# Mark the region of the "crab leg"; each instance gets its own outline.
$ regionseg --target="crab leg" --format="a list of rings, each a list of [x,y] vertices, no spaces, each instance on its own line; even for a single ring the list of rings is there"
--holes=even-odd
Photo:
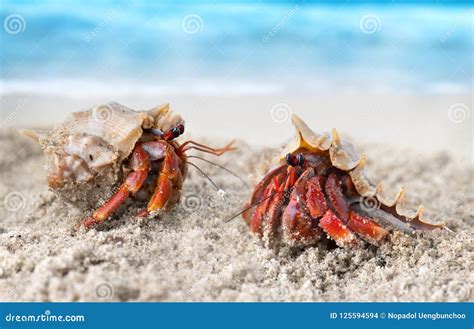
[[[327,194],[335,213],[325,215],[320,224],[331,237],[339,244],[344,245],[347,239],[354,240],[350,235],[345,233],[346,227],[351,231],[356,233],[362,238],[372,244],[376,244],[382,240],[389,232],[381,226],[369,219],[350,210],[348,201],[342,192],[342,184],[341,180],[335,173],[331,173],[326,181],[325,188]],[[352,187],[348,179],[343,177],[344,185],[350,194]]]
[[[140,144],[137,144],[132,152],[131,165],[133,171],[127,177],[116,193],[103,205],[99,209],[95,211],[91,217],[87,218],[84,222],[84,227],[89,228],[104,221],[108,218],[120,207],[131,194],[134,194],[140,190],[147,178],[150,165],[149,157]]]
[[[325,195],[324,195],[322,187],[323,185],[323,176],[316,176],[309,179],[307,183],[307,191],[305,197],[306,197],[307,205],[311,217],[315,218],[319,218],[324,215],[328,208]]]
[[[367,218],[360,215],[353,211],[350,212],[349,220],[347,226],[354,232],[358,233],[363,239],[368,241],[368,242],[377,244],[379,242],[386,236],[389,234],[389,231],[373,221]]]
[[[238,149],[232,146],[235,142],[235,140],[234,140],[224,147],[222,148],[213,148],[193,141],[189,141],[185,142],[181,145],[177,151],[178,154],[182,154],[189,150],[193,149],[218,156],[222,155],[227,152],[232,151]]]
[[[252,206],[261,200],[264,200],[263,196],[264,192],[267,187],[272,181],[276,176],[283,174],[287,171],[287,165],[283,165],[276,168],[266,175],[256,186],[249,202],[245,205],[244,209],[248,209],[241,215],[248,224],[249,224],[253,215],[255,212],[256,207]]]
[[[251,232],[262,235],[262,223],[264,219],[264,216],[266,216],[266,212],[270,203],[272,195],[276,192],[276,188],[275,181],[266,187],[263,193],[262,198],[263,202],[260,203],[257,207],[250,220],[250,226]]]
[[[311,242],[317,240],[320,235],[320,231],[317,225],[317,219],[322,215],[314,216],[311,214],[316,213],[317,208],[324,206],[318,202],[319,200],[314,201],[312,205],[318,204],[316,208],[307,203],[307,197],[313,198],[314,194],[314,190],[308,188],[309,183],[314,181],[314,171],[311,167],[303,173],[295,184],[292,192],[290,198],[288,205],[283,213],[283,225],[285,232],[291,240],[305,240]]]
[[[332,239],[340,246],[342,247],[355,244],[358,242],[355,236],[341,220],[331,211],[333,210],[328,209],[325,214],[320,220],[319,225],[328,235]]]
[[[325,188],[326,194],[335,212],[340,219],[345,223],[347,223],[349,216],[349,206],[347,201],[345,197],[342,192],[341,180],[339,178],[335,173],[331,173],[328,177],[326,181]]]
[[[262,234],[262,230],[269,230],[269,234],[273,234],[277,227],[277,224],[280,217],[279,213],[284,202],[285,196],[295,183],[297,176],[296,170],[290,166],[285,174],[281,173],[276,176],[273,176],[273,180],[268,184],[263,193],[262,198],[263,202],[258,205],[250,220],[251,231],[258,234]],[[284,182],[283,186],[280,185]]]
[[[147,217],[155,214],[164,208],[168,209],[174,205],[180,198],[180,191],[182,187],[183,179],[179,165],[181,160],[172,147],[167,143],[163,141],[155,141],[153,142],[148,142],[143,144],[144,149],[149,153],[152,160],[159,160],[162,156],[163,160],[161,167],[156,188],[145,210],[141,211],[138,215],[141,217]]]
[[[279,177],[274,180],[277,186],[275,195],[272,198],[267,210],[267,220],[264,225],[264,229],[272,236],[275,234],[281,222],[282,210],[284,206],[288,203],[289,196],[291,195],[291,191],[297,179],[297,173],[294,168],[290,167],[286,175],[281,174]],[[283,187],[280,186],[284,183]]]

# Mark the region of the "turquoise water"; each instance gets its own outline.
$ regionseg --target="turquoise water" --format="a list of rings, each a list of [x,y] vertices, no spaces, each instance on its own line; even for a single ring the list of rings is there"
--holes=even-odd
[[[69,88],[79,93],[87,91],[99,93],[103,90],[129,91],[137,88],[152,93],[159,89],[162,93],[245,94],[269,94],[283,92],[309,93],[324,92],[337,88],[418,91],[441,93],[469,92],[472,80],[472,51],[473,11],[468,2],[440,5],[429,1],[419,2],[415,5],[374,2],[366,3],[276,2],[264,1],[252,3],[246,1],[222,2],[153,2],[103,1],[99,3],[72,1],[2,1],[0,12],[3,23],[1,34],[1,92],[26,91],[51,92]],[[18,19],[10,25],[12,17]]]

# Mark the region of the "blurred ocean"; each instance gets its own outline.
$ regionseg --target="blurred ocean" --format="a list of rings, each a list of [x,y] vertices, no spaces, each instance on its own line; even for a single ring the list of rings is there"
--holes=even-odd
[[[1,0],[0,13],[3,24],[0,42],[1,77],[0,94],[39,92],[43,94],[90,95],[138,94],[155,95],[269,95],[286,93],[299,94],[322,94],[335,89],[356,89],[392,92],[451,94],[470,92],[472,84],[473,22],[472,2],[467,1],[447,2],[419,1],[414,4],[386,1],[357,2],[351,1],[322,2],[310,1],[228,1],[102,1],[98,2],[72,1],[31,1]]]

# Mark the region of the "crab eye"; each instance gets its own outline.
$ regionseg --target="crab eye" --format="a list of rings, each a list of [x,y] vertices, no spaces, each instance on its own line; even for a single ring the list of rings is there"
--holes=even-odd
[[[289,166],[295,167],[299,166],[303,166],[304,164],[305,159],[303,154],[294,155],[290,153],[286,155],[286,161]]]
[[[172,128],[171,132],[174,138],[176,138],[180,136],[180,131],[178,127],[173,127],[175,128]]]
[[[171,129],[171,132],[174,138],[176,138],[183,134],[185,130],[184,126],[183,124],[179,124],[179,125]]]
[[[303,154],[298,154],[297,157],[297,166],[303,166],[305,161],[305,158]]]
[[[180,135],[184,134],[185,130],[185,128],[184,124],[180,124],[176,127],[179,129]]]

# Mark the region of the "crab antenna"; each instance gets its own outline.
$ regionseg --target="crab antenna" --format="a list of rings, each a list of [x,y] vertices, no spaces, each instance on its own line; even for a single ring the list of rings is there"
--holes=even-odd
[[[195,158],[210,164],[223,170],[229,173],[238,179],[247,187],[249,187],[249,186],[245,181],[244,179],[239,176],[234,172],[230,170],[225,167],[206,159],[198,156],[194,156],[194,155],[192,156],[188,156],[188,160],[190,158]]]
[[[205,172],[196,165],[194,163],[188,162],[187,163],[192,166],[200,172],[202,176],[206,178],[215,188],[218,192],[222,190],[218,186]]]
[[[269,199],[274,196],[274,195],[279,192],[274,192],[274,193],[249,206],[245,209],[239,213],[224,221],[226,223],[228,223],[241,215],[252,208]]]

